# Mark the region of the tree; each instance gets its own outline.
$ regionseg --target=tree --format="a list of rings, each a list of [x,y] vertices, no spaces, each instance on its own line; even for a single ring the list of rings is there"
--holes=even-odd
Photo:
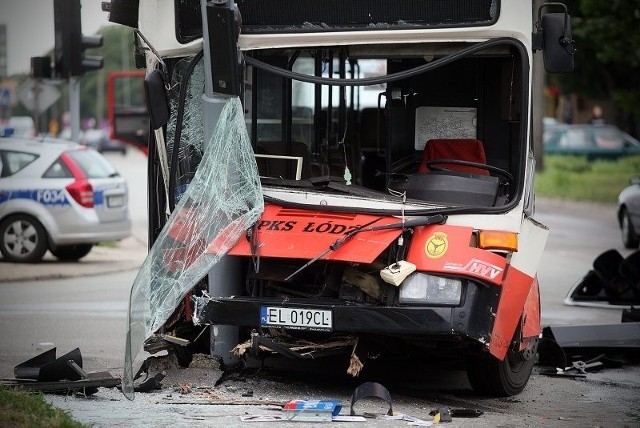
[[[640,0],[567,0],[567,5],[572,16],[572,27],[577,49],[575,61],[576,69],[574,73],[556,78],[564,93],[574,92],[587,97],[598,98],[611,97],[619,110],[620,116],[624,118],[620,125],[627,128],[633,127],[628,121],[640,124]],[[628,129],[632,132],[638,134],[638,129]]]

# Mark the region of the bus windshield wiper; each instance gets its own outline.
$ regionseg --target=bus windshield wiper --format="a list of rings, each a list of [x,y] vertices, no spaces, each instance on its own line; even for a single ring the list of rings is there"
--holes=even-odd
[[[423,226],[433,224],[444,223],[446,219],[446,216],[439,214],[430,216],[410,219],[405,221],[389,224],[377,226],[373,226],[372,224],[380,219],[380,218],[352,230],[337,240],[327,248],[287,277],[286,276],[285,281],[288,281],[330,252],[338,249],[358,233],[363,232],[404,228],[419,226]]]

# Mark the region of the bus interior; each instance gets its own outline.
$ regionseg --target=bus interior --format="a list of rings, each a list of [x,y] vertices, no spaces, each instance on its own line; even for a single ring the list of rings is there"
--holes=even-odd
[[[243,95],[247,127],[254,149],[263,185],[303,187],[310,183],[339,183],[414,200],[438,204],[489,207],[504,207],[515,200],[521,190],[526,156],[525,125],[520,118],[526,97],[522,47],[512,41],[485,47],[459,43],[444,43],[389,45],[366,45],[249,51],[244,54],[255,61],[248,62],[244,76]],[[299,81],[294,74],[355,82],[337,86]],[[292,72],[293,80],[259,66],[262,62]],[[357,83],[360,78],[375,81],[371,86]],[[459,53],[470,47],[475,51],[464,56]]]

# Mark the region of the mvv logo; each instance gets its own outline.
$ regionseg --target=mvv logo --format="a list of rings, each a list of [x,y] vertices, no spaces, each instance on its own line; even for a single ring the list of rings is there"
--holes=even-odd
[[[503,272],[503,269],[499,267],[483,261],[476,259],[472,259],[464,266],[463,270],[467,272],[471,273],[488,278],[494,279]]]

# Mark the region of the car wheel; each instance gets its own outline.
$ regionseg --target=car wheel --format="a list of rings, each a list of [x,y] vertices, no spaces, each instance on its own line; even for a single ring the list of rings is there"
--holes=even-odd
[[[12,262],[19,262],[31,263],[40,261],[46,252],[48,247],[47,238],[47,234],[41,223],[31,216],[21,214],[10,216],[0,223],[0,251],[6,260]]]
[[[76,244],[74,245],[66,245],[58,246],[54,248],[50,248],[51,253],[61,261],[76,261],[84,257],[92,250],[93,244]]]
[[[622,240],[625,248],[629,249],[633,249],[638,248],[640,243],[640,239],[637,235],[633,228],[631,221],[630,216],[627,210],[624,207],[621,212],[621,216],[620,223]]]
[[[518,349],[520,344],[513,340],[505,358],[501,361],[491,355],[485,353],[467,361],[467,376],[471,385],[475,392],[488,396],[499,396],[504,397],[519,394],[527,384],[536,361],[537,339],[535,339],[535,343],[532,347],[522,350]],[[520,333],[518,328],[514,337],[518,337]]]

